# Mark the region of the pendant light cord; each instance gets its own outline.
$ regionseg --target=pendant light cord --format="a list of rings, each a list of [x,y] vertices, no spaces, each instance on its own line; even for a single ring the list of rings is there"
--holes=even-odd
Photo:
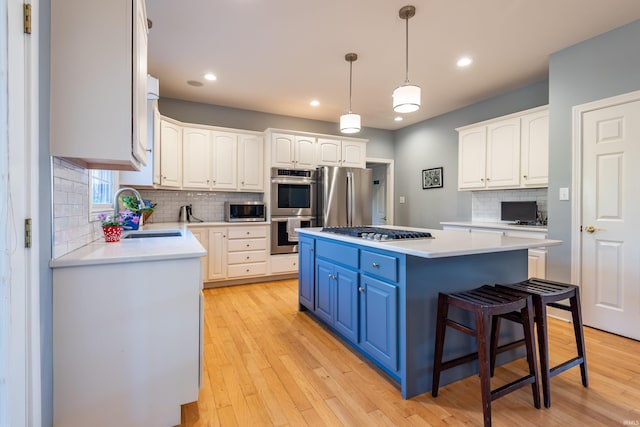
[[[353,60],[351,60],[349,61],[350,65],[349,93],[349,114],[353,113],[352,112],[352,68]]]
[[[405,17],[406,27],[406,65],[405,80],[405,84],[409,83],[408,73],[409,65],[409,51],[408,42],[409,38],[408,33],[408,24],[409,16]]]

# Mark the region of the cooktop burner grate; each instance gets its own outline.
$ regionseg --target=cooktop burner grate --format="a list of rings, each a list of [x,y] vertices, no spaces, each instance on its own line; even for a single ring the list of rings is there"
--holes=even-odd
[[[361,226],[363,227],[326,227],[322,228],[322,232],[328,232],[351,236],[352,237],[358,237],[370,240],[389,240],[408,239],[429,238],[433,238],[432,234],[428,232],[395,229]]]

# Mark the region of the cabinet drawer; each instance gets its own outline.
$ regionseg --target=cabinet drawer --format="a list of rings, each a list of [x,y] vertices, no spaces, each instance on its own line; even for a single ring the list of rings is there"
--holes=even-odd
[[[244,264],[228,265],[228,278],[235,278],[248,276],[252,276],[265,275],[267,270],[267,266],[266,262],[262,262],[258,263]]]
[[[266,238],[259,238],[257,239],[240,239],[234,240],[230,239],[227,244],[228,252],[248,251],[259,250],[266,250]]]
[[[261,251],[253,251],[237,252],[233,252],[228,254],[228,264],[233,264],[250,263],[261,262],[266,261],[267,257],[267,252],[263,250]]]
[[[316,256],[337,262],[344,265],[355,268],[358,268],[358,248],[347,246],[343,243],[338,244],[320,240],[316,241]]]
[[[228,227],[228,239],[239,239],[250,238],[267,237],[267,226],[256,226],[252,227],[246,226],[240,226],[236,227]]]
[[[382,278],[391,281],[397,282],[398,278],[398,257],[376,253],[363,250],[361,253],[361,268],[362,272]]]
[[[271,257],[271,273],[274,274],[294,272],[298,272],[298,254],[292,255],[275,255]]]

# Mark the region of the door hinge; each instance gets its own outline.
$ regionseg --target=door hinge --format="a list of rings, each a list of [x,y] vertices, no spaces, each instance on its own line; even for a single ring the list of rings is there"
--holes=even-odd
[[[30,218],[26,218],[25,221],[25,248],[31,248],[32,242],[32,219]]]
[[[23,12],[24,20],[23,24],[24,28],[24,33],[27,34],[31,34],[31,21],[32,13],[31,4],[24,4],[24,14]]]

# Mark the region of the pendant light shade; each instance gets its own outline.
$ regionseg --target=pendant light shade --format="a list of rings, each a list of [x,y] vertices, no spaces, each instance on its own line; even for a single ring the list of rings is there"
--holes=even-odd
[[[416,111],[420,108],[421,102],[421,90],[419,86],[410,84],[408,76],[409,51],[408,44],[408,20],[415,15],[415,7],[410,5],[401,8],[399,12],[399,17],[405,20],[406,24],[406,67],[405,80],[404,84],[396,88],[393,93],[393,108],[395,112],[402,113],[408,113]]]
[[[341,115],[340,120],[340,130],[342,133],[349,134],[358,133],[361,129],[361,120],[360,115],[351,113]]]
[[[349,92],[349,109],[348,114],[345,114],[340,117],[340,130],[342,133],[349,134],[358,133],[361,129],[361,120],[360,115],[352,113],[351,105],[352,91],[352,66],[354,61],[357,60],[357,53],[349,53],[345,55],[345,60],[350,63]]]

